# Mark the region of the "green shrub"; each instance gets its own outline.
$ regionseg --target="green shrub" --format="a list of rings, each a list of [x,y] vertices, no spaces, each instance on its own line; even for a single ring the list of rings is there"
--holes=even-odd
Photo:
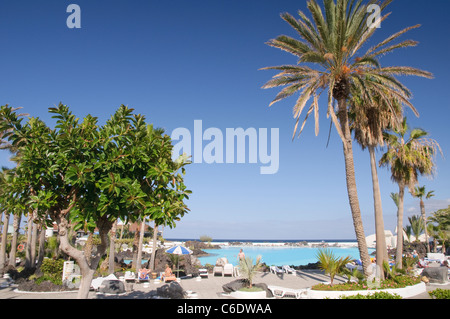
[[[64,260],[62,259],[52,260],[54,259],[44,259],[40,268],[44,275],[57,275],[62,277],[62,273],[64,265]]]
[[[366,295],[356,294],[358,295],[348,296],[341,296],[340,299],[402,299],[402,297],[396,294],[393,294],[385,292],[374,292],[376,293]]]
[[[436,289],[428,292],[431,298],[434,299],[450,299],[450,290],[448,289],[444,289],[438,288]]]
[[[343,291],[364,290],[373,289],[373,285],[368,285],[366,281],[362,282],[348,282],[339,284],[335,284],[331,286],[330,284],[325,284],[321,283],[312,287],[313,290],[332,291]],[[406,275],[397,275],[393,278],[384,280],[379,283],[378,289],[389,289],[402,288],[418,284],[422,281],[420,277],[413,277]]]
[[[44,274],[44,275],[35,279],[35,283],[39,285],[43,282],[45,281],[49,281],[57,285],[62,285],[62,277],[55,274],[52,275],[48,274]]]

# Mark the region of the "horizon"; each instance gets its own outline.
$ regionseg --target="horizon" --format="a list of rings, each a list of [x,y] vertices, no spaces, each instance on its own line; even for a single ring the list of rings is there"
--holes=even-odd
[[[289,54],[267,46],[265,42],[281,34],[295,35],[291,27],[280,18],[282,11],[294,14],[300,9],[309,15],[304,1],[199,1],[192,3],[176,0],[169,3],[138,0],[133,3],[115,0],[105,2],[81,0],[74,1],[81,9],[81,28],[68,28],[66,21],[70,15],[66,10],[71,2],[28,1],[4,1],[0,6],[0,37],[4,45],[0,67],[4,75],[0,80],[1,105],[8,104],[41,119],[50,126],[55,123],[47,109],[62,101],[80,119],[90,113],[104,123],[121,104],[134,108],[136,113],[144,114],[148,123],[164,128],[169,136],[178,128],[185,128],[194,136],[196,120],[202,120],[203,130],[215,128],[225,136],[226,128],[261,129],[278,129],[279,153],[277,171],[272,174],[260,174],[265,165],[261,156],[250,162],[250,149],[246,149],[243,162],[227,162],[224,151],[223,162],[208,163],[209,157],[186,167],[185,184],[192,192],[187,204],[191,211],[182,218],[174,229],[164,228],[166,238],[198,238],[203,235],[220,238],[283,238],[270,240],[295,240],[300,237],[318,241],[326,238],[356,240],[346,188],[342,144],[333,126],[327,148],[330,123],[323,111],[327,101],[320,100],[320,134],[315,137],[313,121],[308,121],[300,139],[291,140],[295,122],[292,116],[293,98],[268,107],[279,90],[264,90],[260,87],[271,78],[272,73],[258,69],[272,65],[295,64],[295,58]],[[450,169],[444,158],[450,147],[447,121],[450,111],[445,84],[450,83],[450,64],[442,58],[442,53],[450,52],[450,41],[442,39],[441,33],[449,28],[450,1],[436,0],[432,2],[395,0],[388,8],[391,15],[376,32],[369,45],[409,26],[419,24],[423,25],[400,38],[420,41],[417,47],[402,49],[379,59],[382,65],[407,65],[433,72],[434,80],[411,77],[398,77],[414,94],[413,103],[421,115],[417,119],[410,110],[404,110],[410,126],[424,128],[440,145],[445,156],[436,156],[437,172],[433,179],[419,177],[419,186],[425,185],[427,191],[434,190],[435,196],[425,202],[427,215],[450,205]],[[358,194],[366,237],[375,233],[369,154],[354,143],[353,148]],[[399,191],[386,168],[378,168],[385,228],[395,233],[397,211],[389,193]],[[408,217],[420,213],[419,200],[405,192],[404,226]],[[8,151],[0,151],[0,165],[11,167]],[[271,135],[267,133],[267,147]],[[203,146],[211,143],[203,139]],[[382,152],[377,150],[377,161]]]

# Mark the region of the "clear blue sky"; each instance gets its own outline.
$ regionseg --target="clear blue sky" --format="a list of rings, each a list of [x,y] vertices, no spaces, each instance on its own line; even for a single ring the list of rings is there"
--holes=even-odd
[[[262,67],[297,62],[293,56],[265,45],[266,41],[281,34],[295,35],[291,29],[278,15],[282,12],[296,13],[298,9],[306,11],[306,1],[231,0],[115,1],[86,0],[56,1],[19,1],[3,0],[0,5],[0,103],[17,107],[52,124],[47,108],[63,101],[80,119],[90,112],[104,122],[120,104],[128,105],[146,116],[149,121],[171,133],[175,128],[184,127],[193,132],[194,120],[202,120],[203,128],[216,127],[225,132],[226,128],[278,128],[280,133],[279,171],[272,175],[260,175],[260,164],[192,164],[187,168],[186,184],[193,192],[188,204],[191,210],[173,230],[166,229],[164,236],[170,238],[198,238],[202,235],[225,239],[355,239],[354,231],[347,197],[342,147],[334,128],[331,133],[330,146],[326,147],[329,124],[324,112],[326,105],[321,103],[320,135],[314,136],[313,121],[309,121],[300,139],[290,140],[295,122],[292,117],[293,98],[268,107],[278,90],[262,90],[261,86],[274,74],[269,71],[257,71]],[[448,36],[450,9],[449,0],[396,0],[389,8],[392,14],[376,33],[374,40],[381,40],[405,27],[420,23],[423,27],[410,32],[402,39],[415,39],[420,45],[381,58],[382,65],[406,65],[421,68],[434,73],[436,79],[400,78],[414,93],[413,103],[422,115],[417,119],[408,111],[410,125],[427,130],[440,144],[445,155],[449,156],[450,144],[448,138],[450,64],[447,57],[450,51]],[[358,189],[366,236],[374,232],[374,223],[369,154],[354,146]],[[437,157],[438,172],[433,180],[422,178],[419,182],[437,195],[426,203],[427,213],[450,205],[450,168],[447,160]],[[395,230],[396,208],[388,194],[398,191],[386,169],[379,169],[385,223],[386,229]],[[81,7],[81,29],[68,29],[66,8],[73,2]],[[405,200],[405,216],[418,213],[419,201],[407,194]],[[0,164],[10,166],[7,153],[0,152]]]

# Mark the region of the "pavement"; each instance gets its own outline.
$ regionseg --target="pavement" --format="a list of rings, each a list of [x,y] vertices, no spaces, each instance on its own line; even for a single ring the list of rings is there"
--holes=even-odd
[[[258,273],[254,278],[253,283],[264,283],[270,285],[296,289],[308,288],[318,283],[329,281],[329,276],[324,275],[320,270],[298,270],[296,275],[290,274],[277,275],[272,273]],[[179,283],[184,290],[192,292],[191,296],[197,299],[229,299],[230,297],[223,293],[222,285],[226,284],[238,278],[227,276],[216,276],[209,274],[208,278],[204,278],[200,280],[196,278],[187,278],[181,279]],[[165,284],[151,281],[146,284],[142,283],[126,284],[127,292],[122,295],[109,295],[100,294],[94,291],[90,291],[87,299],[151,299],[155,296],[157,288]],[[8,287],[0,288],[0,300],[11,299],[76,299],[77,292],[49,292],[42,293],[18,292],[15,286],[12,285]],[[427,284],[427,292],[407,299],[431,299],[428,292],[437,288],[446,289],[450,289],[450,283],[446,284]],[[336,283],[345,281],[345,278],[335,277]]]

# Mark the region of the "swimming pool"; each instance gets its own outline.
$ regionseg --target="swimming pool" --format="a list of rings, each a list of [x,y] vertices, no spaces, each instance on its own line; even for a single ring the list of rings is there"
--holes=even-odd
[[[304,247],[273,247],[251,246],[236,246],[230,247],[224,246],[220,249],[205,249],[203,250],[211,255],[198,258],[202,265],[210,264],[215,265],[217,258],[226,257],[230,263],[236,266],[238,265],[237,257],[240,250],[242,248],[246,256],[251,257],[255,261],[258,255],[261,255],[262,261],[268,265],[296,265],[294,266],[304,265],[317,262],[316,254],[320,248]],[[335,256],[342,257],[350,256],[353,259],[360,259],[359,251],[357,247],[329,247],[328,249],[332,250]],[[369,254],[375,250],[373,249],[369,249]]]

